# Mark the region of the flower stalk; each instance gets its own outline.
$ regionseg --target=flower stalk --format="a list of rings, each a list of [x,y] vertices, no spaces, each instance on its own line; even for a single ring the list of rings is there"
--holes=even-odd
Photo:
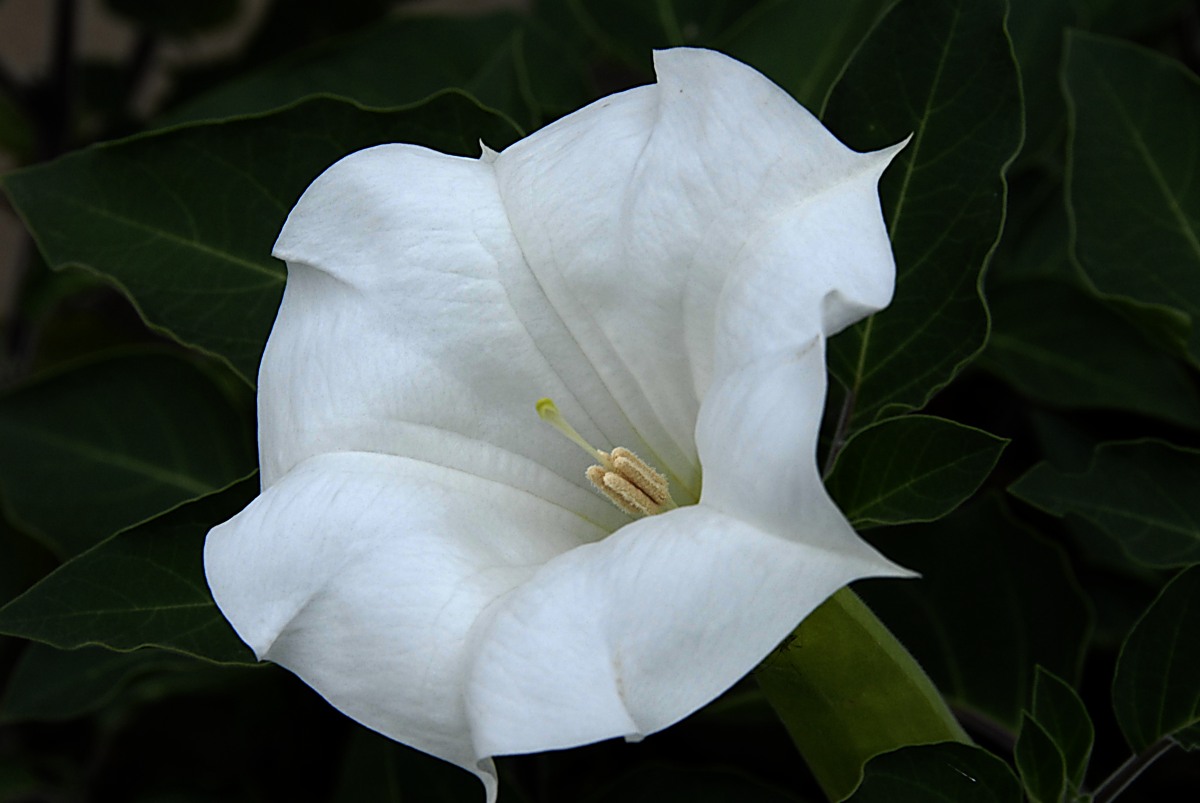
[[[849,587],[839,590],[811,614],[782,645],[763,661],[755,676],[829,800],[845,800],[860,783],[864,765],[871,757],[905,746],[949,741],[971,743],[968,737],[925,672],[907,650]]]

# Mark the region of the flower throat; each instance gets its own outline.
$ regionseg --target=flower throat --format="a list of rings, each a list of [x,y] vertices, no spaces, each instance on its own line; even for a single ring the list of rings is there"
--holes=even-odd
[[[678,507],[670,495],[668,481],[664,476],[631,451],[622,447],[617,447],[608,452],[594,448],[565,420],[552,400],[544,397],[535,404],[538,415],[557,429],[596,460],[598,464],[587,468],[586,475],[594,486],[621,510],[634,517],[658,514]]]

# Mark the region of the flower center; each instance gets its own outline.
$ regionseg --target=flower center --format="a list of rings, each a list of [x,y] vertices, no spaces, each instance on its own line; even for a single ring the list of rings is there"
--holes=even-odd
[[[597,449],[590,444],[565,420],[552,400],[543,397],[536,404],[538,415],[599,462],[587,469],[586,476],[597,489],[619,508],[628,514],[636,517],[657,514],[677,507],[669,492],[668,480],[664,476],[631,451],[622,447],[617,447],[608,452]]]

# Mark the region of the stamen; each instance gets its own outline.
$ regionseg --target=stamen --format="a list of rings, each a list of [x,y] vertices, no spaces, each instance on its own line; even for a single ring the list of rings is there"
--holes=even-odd
[[[676,507],[669,493],[669,486],[665,477],[632,452],[622,447],[612,449],[611,456],[616,473],[626,478],[640,489],[657,505],[671,508]]]
[[[594,448],[572,427],[568,424],[550,399],[544,397],[535,404],[539,416],[556,428],[600,463],[587,469],[586,475],[593,485],[620,509],[632,516],[654,515],[677,507],[670,495],[667,479],[630,450],[620,447],[614,448],[610,454]]]

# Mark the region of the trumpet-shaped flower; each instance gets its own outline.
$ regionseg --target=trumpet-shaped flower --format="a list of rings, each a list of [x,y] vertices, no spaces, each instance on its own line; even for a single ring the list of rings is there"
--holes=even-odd
[[[468,160],[409,145],[383,145],[345,157],[316,180],[291,212],[273,252],[288,264],[289,282],[261,364],[259,393],[262,494],[238,516],[210,531],[204,553],[208,580],[221,611],[259,657],[289,668],[344,713],[387,736],[476,772],[495,799],[493,756],[568,747],[616,736],[638,738],[680,720],[732,686],[834,590],[858,578],[907,574],[861,540],[826,494],[814,461],[826,387],[825,339],[890,301],[895,271],[875,185],[897,148],[861,155],[842,146],[815,118],[759,73],[719,53],[681,48],[656,54],[657,83],[604,98],[497,153]]]

